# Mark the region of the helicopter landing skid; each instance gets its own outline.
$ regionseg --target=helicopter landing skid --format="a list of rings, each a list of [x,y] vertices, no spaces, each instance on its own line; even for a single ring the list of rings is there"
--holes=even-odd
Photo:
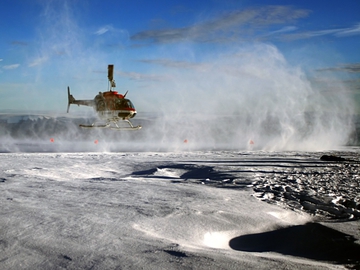
[[[109,128],[115,130],[138,130],[142,128],[140,125],[136,126],[133,126],[131,122],[128,120],[123,120],[129,124],[129,127],[122,127],[118,125],[116,121],[112,121],[113,125],[112,125],[109,123],[98,125],[97,126],[94,122],[92,125],[84,125],[80,124],[79,126],[82,128]]]

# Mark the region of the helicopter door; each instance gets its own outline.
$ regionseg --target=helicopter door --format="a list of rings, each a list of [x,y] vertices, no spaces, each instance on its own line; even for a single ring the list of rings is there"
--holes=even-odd
[[[100,94],[96,96],[95,99],[96,110],[98,111],[102,111],[106,110],[106,106],[105,99],[102,95],[103,94]]]

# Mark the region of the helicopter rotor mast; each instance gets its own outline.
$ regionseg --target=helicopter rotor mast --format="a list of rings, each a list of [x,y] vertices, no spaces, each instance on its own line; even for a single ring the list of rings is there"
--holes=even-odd
[[[111,92],[113,87],[114,89],[116,86],[115,80],[113,79],[114,65],[108,65],[108,78],[110,85],[110,90]]]

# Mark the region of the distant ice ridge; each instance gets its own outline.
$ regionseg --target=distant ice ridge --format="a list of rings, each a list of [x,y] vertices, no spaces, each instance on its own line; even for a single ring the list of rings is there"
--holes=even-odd
[[[331,149],[341,146],[337,137],[344,137],[343,130],[319,130],[317,137],[312,134],[309,138],[306,130],[300,130],[295,137],[299,139],[291,144],[284,143],[283,132],[280,125],[272,125],[270,120],[261,126],[261,132],[252,136],[247,133],[249,131],[242,131],[241,127],[249,129],[247,116],[237,115],[212,115],[200,114],[182,118],[143,113],[133,119],[133,124],[143,126],[143,130],[133,131],[117,131],[105,129],[81,129],[78,124],[90,124],[97,120],[93,115],[89,117],[84,116],[39,114],[0,114],[0,152],[44,152],[103,151],[113,152],[122,151],[182,151],[205,150],[304,150],[313,151]],[[355,132],[352,138],[348,138],[344,143],[358,140]],[[332,134],[326,137],[331,132],[340,134]]]
[[[50,119],[50,117],[49,116],[37,115],[18,115],[16,116],[9,116],[7,119],[7,123],[9,124],[13,124],[18,123],[22,121],[28,121],[26,120],[35,121],[46,119]]]

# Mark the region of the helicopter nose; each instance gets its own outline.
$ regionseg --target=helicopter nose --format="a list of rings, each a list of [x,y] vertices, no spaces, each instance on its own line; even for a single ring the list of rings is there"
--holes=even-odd
[[[120,118],[132,118],[136,115],[136,111],[130,111],[128,112],[119,112],[118,115]]]

